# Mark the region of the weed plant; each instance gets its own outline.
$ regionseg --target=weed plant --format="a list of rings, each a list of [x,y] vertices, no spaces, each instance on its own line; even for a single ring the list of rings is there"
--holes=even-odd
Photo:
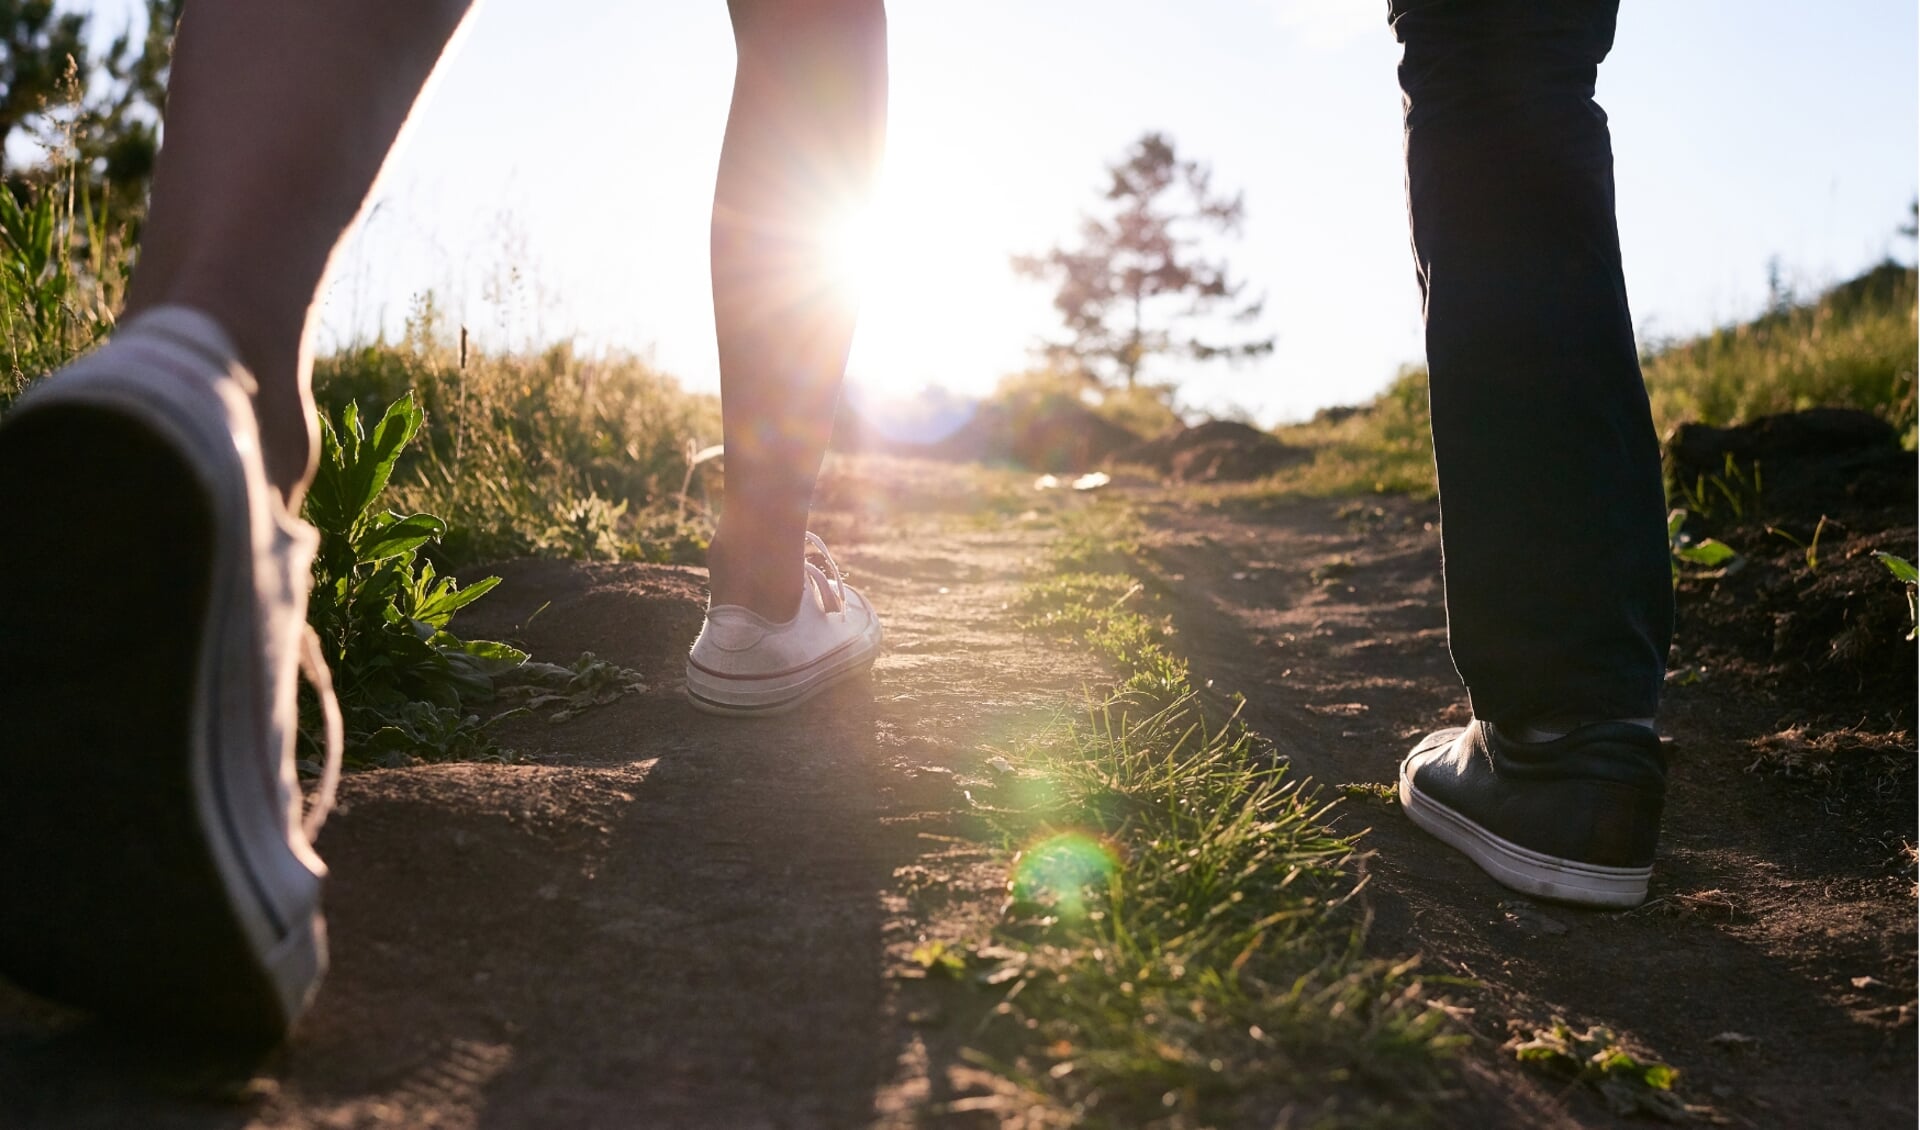
[[[499,642],[462,640],[447,629],[453,615],[498,585],[495,576],[462,587],[417,557],[419,549],[444,534],[446,523],[429,513],[398,514],[379,506],[397,460],[419,429],[423,416],[409,395],[394,401],[369,432],[352,402],[342,408],[338,423],[323,415],[318,471],[304,502],[304,515],[320,533],[308,618],[319,639],[341,701],[349,750],[357,762],[402,762],[422,752],[440,756],[487,757],[498,752],[473,706],[493,699],[494,678],[524,664],[527,654]]]
[[[1212,718],[1169,649],[1167,621],[1154,613],[1137,556],[1123,572],[1120,559],[1137,553],[1139,522],[1119,508],[1097,504],[1070,517],[1048,570],[1024,592],[1017,607],[1025,627],[1091,647],[1111,664],[1120,685],[1077,721],[1064,721],[1005,751],[1015,804],[995,812],[1003,832],[1021,851],[1013,858],[1008,909],[989,944],[929,955],[928,968],[991,985],[1001,994],[978,1056],[1046,1112],[1036,1124],[1132,1126],[1266,1125],[1283,1106],[1315,1126],[1417,1122],[1440,1080],[1442,1056],[1460,1040],[1409,963],[1387,963],[1364,956],[1365,915],[1355,904],[1355,844],[1325,830],[1328,808],[1234,717]]]
[[[525,652],[500,642],[462,639],[449,629],[454,615],[492,590],[500,580],[492,576],[462,586],[422,558],[419,552],[445,534],[447,523],[428,513],[400,514],[382,507],[396,465],[421,428],[424,415],[409,393],[391,403],[370,430],[364,426],[355,402],[321,419],[321,457],[303,512],[320,534],[308,614],[332,674],[345,718],[348,758],[355,764],[397,765],[417,759],[502,760],[509,754],[493,739],[493,726],[506,718],[544,711],[553,722],[642,689],[636,673],[584,654],[571,666],[531,662]],[[308,710],[308,733],[318,719]]]
[[[1691,1106],[1680,1099],[1674,1089],[1679,1073],[1668,1064],[1640,1059],[1626,1049],[1611,1030],[1597,1025],[1577,1033],[1563,1019],[1555,1019],[1551,1026],[1534,1030],[1530,1038],[1512,1044],[1517,1060],[1537,1066],[1598,1092],[1615,1114],[1624,1117],[1643,1116],[1664,1122],[1711,1121],[1709,1108]]]

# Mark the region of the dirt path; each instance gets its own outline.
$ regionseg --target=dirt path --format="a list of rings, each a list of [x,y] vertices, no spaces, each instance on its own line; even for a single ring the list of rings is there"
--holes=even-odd
[[[327,905],[335,968],[281,1061],[224,1104],[193,1095],[203,1082],[15,994],[0,998],[0,1127],[839,1127],[869,1123],[877,1111],[909,1112],[947,1089],[948,1048],[906,1021],[899,974],[920,931],[900,888],[986,862],[980,846],[949,842],[966,811],[965,786],[987,743],[1067,701],[1096,671],[1022,640],[1004,612],[1043,533],[961,519],[979,500],[938,468],[940,496],[899,478],[849,496],[818,527],[885,615],[889,649],[871,678],[789,720],[719,721],[693,713],[681,696],[679,664],[702,616],[704,575],[694,570],[630,564],[509,563],[501,587],[460,625],[470,637],[521,639],[538,655],[566,658],[587,650],[644,672],[652,689],[559,725],[526,720],[504,736],[526,764],[434,766],[350,774],[319,845],[333,872]]]
[[[727,723],[695,715],[680,697],[678,663],[700,620],[703,576],[696,570],[628,564],[509,563],[503,585],[461,625],[468,635],[515,639],[553,660],[588,651],[642,671],[651,689],[567,722],[521,721],[504,736],[522,763],[433,766],[352,774],[320,845],[334,872],[327,903],[336,965],[315,1008],[282,1058],[242,1086],[183,1073],[150,1047],[127,1047],[77,1019],[0,989],[0,1127],[828,1127],[917,1124],[979,1080],[959,1055],[972,1025],[922,998],[908,954],[924,936],[983,936],[1004,891],[1004,865],[972,814],[970,791],[988,787],[985,746],[1034,728],[1100,676],[1085,662],[1021,637],[1005,609],[1046,535],[1010,483],[927,465],[881,462],[836,483],[819,527],[886,617],[889,651],[866,682],[789,719]],[[1524,904],[1423,838],[1382,802],[1361,797],[1344,807],[1345,828],[1371,827],[1375,948],[1479,983],[1458,993],[1474,1010],[1461,1119],[1502,1126],[1613,1123],[1595,1097],[1518,1069],[1500,1049],[1508,1021],[1605,1023],[1682,1071],[1686,1095],[1739,1126],[1912,1125],[1915,1044],[1912,876],[1889,862],[1885,836],[1911,836],[1912,793],[1876,805],[1744,774],[1757,708],[1704,685],[1679,695],[1670,723],[1683,751],[1653,905],[1630,915],[1591,915]],[[1459,713],[1444,644],[1430,508],[1395,501],[1346,513],[1316,502],[1238,514],[1148,503],[1163,576],[1197,680],[1248,694],[1253,724],[1321,783],[1386,781],[1412,736]],[[977,1127],[1018,1121],[1012,1108],[976,1101],[933,1122]]]
[[[1483,1044],[1468,1056],[1471,1102],[1484,1122],[1511,1125],[1612,1125],[1616,1118],[1587,1090],[1559,1090],[1498,1051],[1512,1024],[1532,1029],[1562,1016],[1578,1028],[1601,1023],[1627,1039],[1637,1051],[1680,1068],[1682,1095],[1733,1126],[1907,1126],[1915,1122],[1915,928],[1912,861],[1901,847],[1914,841],[1912,753],[1881,781],[1806,785],[1751,772],[1758,739],[1777,732],[1805,696],[1714,676],[1672,689],[1662,726],[1673,741],[1674,772],[1650,904],[1629,914],[1591,913],[1530,902],[1506,892],[1412,826],[1387,802],[1366,797],[1347,804],[1336,826],[1350,832],[1369,828],[1376,949],[1425,955],[1427,968],[1479,983],[1461,993]],[[1392,498],[1364,504],[1292,503],[1234,515],[1173,505],[1156,510],[1157,554],[1196,679],[1248,695],[1250,720],[1306,773],[1326,784],[1394,781],[1398,760],[1423,732],[1467,718],[1446,651],[1435,506]],[[1700,640],[1683,597],[1682,644]]]

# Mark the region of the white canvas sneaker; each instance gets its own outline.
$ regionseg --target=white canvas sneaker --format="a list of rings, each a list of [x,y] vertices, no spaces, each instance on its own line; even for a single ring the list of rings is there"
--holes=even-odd
[[[325,870],[310,842],[330,807],[339,769],[339,714],[305,611],[318,533],[288,514],[264,476],[248,375],[223,332],[203,314],[177,307],[156,309],[122,326],[109,343],[24,395],[0,427],[0,939],[0,973],[40,994],[114,1018],[249,1040],[277,1040],[307,1006],[327,963],[320,895]],[[326,766],[312,810],[303,818],[294,761],[297,674],[304,666],[317,689],[329,730]]]
[[[711,714],[742,716],[774,715],[791,709],[832,686],[868,670],[879,651],[883,630],[868,600],[845,581],[821,539],[808,532],[807,545],[822,558],[826,569],[805,562],[804,585],[798,613],[786,623],[774,623],[740,605],[712,606],[692,648],[686,668],[688,697],[696,708]]]

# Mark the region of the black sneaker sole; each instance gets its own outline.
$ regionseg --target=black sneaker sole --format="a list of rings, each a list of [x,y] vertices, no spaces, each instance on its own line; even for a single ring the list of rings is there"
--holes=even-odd
[[[196,683],[212,584],[215,519],[205,488],[188,464],[145,426],[109,408],[51,405],[10,421],[0,439],[0,909],[0,973],[35,993],[121,1021],[259,1043],[278,1041],[290,1020],[255,945],[249,940],[209,845],[193,783]]]

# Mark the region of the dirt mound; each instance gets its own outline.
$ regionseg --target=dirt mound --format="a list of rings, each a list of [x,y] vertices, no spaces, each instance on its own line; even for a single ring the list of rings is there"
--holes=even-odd
[[[1261,478],[1310,458],[1308,451],[1291,446],[1268,433],[1237,421],[1214,420],[1165,434],[1114,453],[1111,461],[1155,468],[1178,482],[1247,481]]]
[[[1762,510],[1784,517],[1831,515],[1890,507],[1913,511],[1915,455],[1901,450],[1897,431],[1883,419],[1867,412],[1840,408],[1816,408],[1794,413],[1766,416],[1737,427],[1723,428],[1690,423],[1677,428],[1668,446],[1674,468],[1686,476],[1725,476],[1730,464],[1743,476],[1753,477],[1755,463],[1759,465],[1757,499]]]
[[[1876,551],[1916,559],[1916,455],[1901,449],[1895,429],[1874,415],[1845,409],[1818,409],[1761,418],[1739,427],[1682,426],[1669,444],[1681,504],[1690,506],[1689,533],[1717,537],[1741,554],[1727,569],[1682,579],[1675,663],[1677,678],[1732,678],[1773,696],[1788,682],[1805,691],[1803,709],[1833,720],[1863,720],[1910,731],[1914,723],[1917,668],[1905,590],[1873,555]]]
[[[966,423],[945,439],[929,445],[892,444],[891,453],[948,460],[1014,465],[1038,471],[1073,471],[1098,466],[1115,452],[1139,441],[1135,434],[1075,403],[1049,405],[1045,412],[1023,412],[992,404],[982,405]]]

